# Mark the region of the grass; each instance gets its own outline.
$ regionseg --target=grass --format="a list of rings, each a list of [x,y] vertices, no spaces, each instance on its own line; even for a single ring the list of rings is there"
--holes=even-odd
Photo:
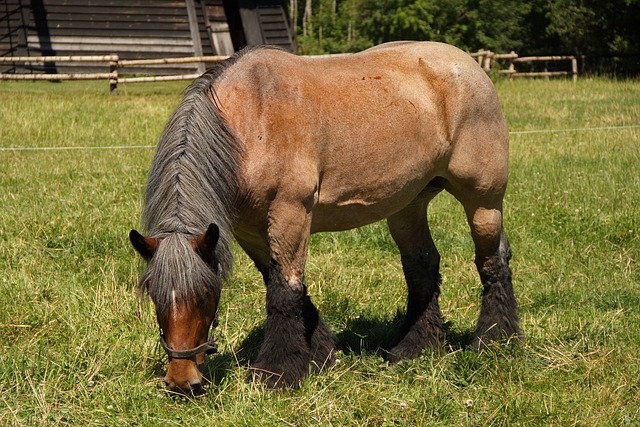
[[[463,345],[478,315],[480,286],[473,262],[473,249],[461,207],[445,193],[432,202],[430,217],[435,240],[443,257],[441,306],[447,323],[450,346],[443,352],[393,366],[385,364],[376,349],[391,335],[406,302],[398,255],[383,222],[349,232],[314,235],[307,272],[309,291],[338,337],[339,362],[324,374],[310,376],[298,391],[273,392],[247,381],[246,359],[258,345],[264,313],[264,286],[248,258],[236,248],[237,265],[231,281],[224,291],[218,335],[222,352],[208,362],[214,384],[199,398],[176,398],[165,393],[161,376],[166,357],[159,347],[153,306],[135,292],[141,265],[127,241],[127,232],[139,224],[142,190],[154,150],[145,148],[26,151],[0,151],[0,425],[348,425],[381,426],[419,425],[464,426],[507,425],[607,426],[640,425],[640,223],[639,128],[511,134],[510,184],[505,203],[506,226],[515,254],[512,264],[525,341],[513,346],[498,344],[478,356]],[[89,147],[154,145],[185,84],[130,85],[113,98],[104,83],[5,83],[0,84],[0,147]],[[501,80],[496,83],[511,131],[640,125],[640,83],[582,79],[575,84],[564,80]]]

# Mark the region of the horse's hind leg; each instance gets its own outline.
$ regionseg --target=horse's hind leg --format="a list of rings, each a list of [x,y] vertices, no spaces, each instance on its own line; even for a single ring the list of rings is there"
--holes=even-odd
[[[407,310],[404,322],[393,345],[389,349],[387,360],[394,362],[402,359],[418,357],[423,349],[438,346],[442,338],[442,321],[440,309],[438,303],[439,289],[441,280],[439,270],[440,257],[431,236],[428,224],[426,210],[429,201],[438,193],[440,189],[434,189],[428,196],[418,200],[398,213],[388,218],[388,225],[393,238],[400,250],[403,269],[408,289]]]
[[[482,303],[478,321],[474,336],[473,346],[475,350],[480,350],[490,341],[500,339],[521,336],[518,325],[517,306],[512,284],[512,273],[508,263],[512,254],[508,240],[502,226],[502,212],[501,207],[483,207],[468,203],[465,207],[476,251],[475,261],[483,286]]]
[[[467,127],[460,128],[448,165],[448,174],[446,188],[464,207],[475,248],[475,261],[483,287],[481,308],[472,346],[479,351],[488,341],[520,335],[518,325],[517,306],[512,284],[512,274],[509,264],[511,250],[503,228],[503,216],[502,205],[508,179],[508,154],[507,129],[496,98],[494,102],[474,106],[475,122],[471,117]]]

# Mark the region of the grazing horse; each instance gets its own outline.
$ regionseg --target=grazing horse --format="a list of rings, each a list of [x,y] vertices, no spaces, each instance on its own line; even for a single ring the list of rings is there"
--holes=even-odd
[[[482,304],[472,346],[479,350],[486,341],[520,335],[509,262],[512,253],[503,228],[502,203],[507,183],[508,133],[493,83],[469,55],[449,45],[426,42],[399,42],[381,45],[356,54],[336,57],[301,57],[266,47],[244,50],[202,75],[187,89],[183,99],[166,125],[148,176],[143,222],[148,238],[132,229],[129,240],[149,265],[139,281],[155,304],[162,344],[170,359],[165,380],[170,390],[186,392],[201,389],[202,376],[197,366],[217,347],[206,335],[216,320],[221,288],[232,265],[231,245],[234,237],[262,274],[266,287],[266,315],[264,338],[251,372],[270,386],[297,386],[313,367],[316,371],[333,363],[335,350],[333,336],[306,292],[304,272],[310,233],[345,230],[386,219],[392,236],[398,246],[408,289],[407,316],[386,356],[389,361],[418,357],[423,349],[436,346],[442,339],[442,320],[438,301],[440,256],[432,239],[427,219],[427,205],[442,189],[452,194],[464,207],[475,247],[475,261],[483,285]]]

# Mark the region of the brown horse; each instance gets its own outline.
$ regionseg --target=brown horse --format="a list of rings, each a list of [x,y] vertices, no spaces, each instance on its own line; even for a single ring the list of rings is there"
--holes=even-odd
[[[298,57],[273,48],[246,49],[193,82],[163,132],[148,178],[143,224],[150,237],[131,231],[132,246],[150,263],[140,282],[155,303],[163,346],[170,357],[165,380],[170,390],[184,391],[200,389],[202,377],[197,365],[203,361],[204,353],[215,351],[215,343],[206,336],[216,317],[221,287],[232,265],[231,242],[234,237],[263,275],[267,290],[264,340],[251,372],[270,386],[295,386],[308,374],[310,363],[317,371],[333,362],[335,349],[332,335],[307,294],[304,275],[310,233],[345,230],[386,219],[392,236],[399,248],[408,289],[407,316],[395,341],[388,347],[388,361],[418,357],[423,349],[438,345],[442,338],[442,323],[439,305],[439,256],[431,236],[426,213],[429,202],[443,189],[455,196],[465,209],[475,247],[477,267],[484,287],[481,310],[473,344],[477,350],[488,340],[520,335],[509,265],[511,251],[502,226],[502,202],[507,182],[508,132],[492,81],[469,55],[453,47],[437,43],[402,42],[386,44],[353,55],[319,58]]]

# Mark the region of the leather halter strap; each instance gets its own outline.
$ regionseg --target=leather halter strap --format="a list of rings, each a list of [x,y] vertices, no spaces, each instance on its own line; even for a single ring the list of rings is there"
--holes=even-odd
[[[200,353],[212,354],[218,352],[218,346],[214,339],[212,333],[208,341],[194,348],[186,350],[175,350],[168,347],[163,334],[160,334],[160,343],[162,347],[165,351],[169,357],[176,359],[188,359]]]
[[[193,357],[200,353],[213,354],[218,351],[218,346],[214,338],[215,329],[218,325],[218,310],[217,310],[214,317],[211,328],[211,332],[208,341],[194,348],[185,350],[174,350],[167,345],[164,335],[161,330],[160,337],[160,344],[169,357],[176,359],[188,359]]]

